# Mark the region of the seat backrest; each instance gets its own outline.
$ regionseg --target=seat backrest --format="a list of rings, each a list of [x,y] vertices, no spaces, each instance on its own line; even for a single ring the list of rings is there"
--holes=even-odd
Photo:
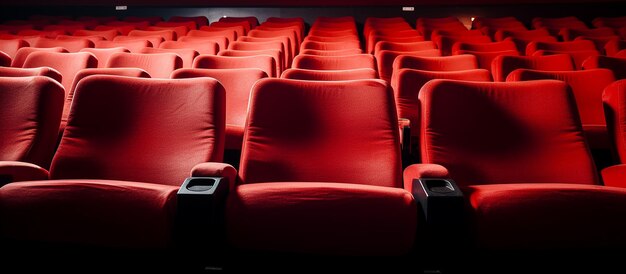
[[[236,24],[219,22],[215,22],[210,25],[201,27],[200,30],[207,31],[234,31],[235,33],[234,38],[237,39],[240,37],[245,36],[247,33],[245,26],[246,25],[240,24]]]
[[[227,44],[236,41],[237,37],[237,33],[233,30],[224,29],[207,29],[207,27],[205,27],[200,30],[192,30],[187,33],[188,38],[189,37],[224,37],[228,40]]]
[[[226,93],[226,124],[237,126],[243,128],[247,115],[250,93],[254,84],[259,80],[269,76],[263,71],[256,68],[244,68],[240,69],[182,69],[175,71],[170,78],[176,79],[206,77],[211,77],[217,79],[224,86]]]
[[[24,47],[28,47],[30,45],[25,40],[19,39],[0,39],[0,50],[8,55],[12,58],[15,58],[16,54],[19,49]]]
[[[478,61],[474,55],[466,54],[462,54],[460,55],[433,57],[426,57],[405,55],[401,55],[397,57],[393,64],[393,70],[396,71],[400,69],[407,68],[419,70],[436,71],[456,71],[463,70],[478,69]]]
[[[564,54],[569,55],[573,62],[576,70],[582,69],[582,65],[584,61],[590,57],[594,56],[598,56],[601,54],[597,50],[593,49],[594,50],[580,50],[570,51],[548,50],[539,50],[534,52],[531,56],[542,56],[547,55]]]
[[[131,37],[143,37],[158,36],[162,37],[164,41],[168,41],[177,40],[177,35],[175,31],[171,30],[134,30],[130,32],[129,32],[128,36]]]
[[[219,19],[219,22],[235,22],[246,21],[250,23],[251,28],[254,28],[258,26],[259,24],[259,22],[257,18],[253,16],[249,16],[245,17],[223,17]]]
[[[614,39],[609,41],[605,44],[604,49],[606,53],[607,56],[613,56],[619,52],[621,50],[626,49],[626,40],[625,40]]]
[[[44,76],[55,80],[59,83],[63,82],[62,81],[62,77],[61,73],[54,69],[49,67],[27,68],[2,67],[0,68],[0,77],[25,77],[40,76]]]
[[[93,42],[88,39],[63,40],[61,40],[44,38],[40,38],[34,43],[33,47],[44,48],[62,47],[66,49],[70,52],[77,52],[85,48],[92,48],[95,46]]]
[[[335,50],[315,50],[308,49],[300,51],[300,54],[307,55],[329,56],[338,56],[351,55],[360,54],[363,52],[359,49],[355,49]]]
[[[378,70],[380,79],[384,80],[389,82],[392,78],[394,62],[400,56],[407,55],[421,57],[440,57],[441,53],[439,49],[431,49],[429,50],[412,51],[408,52],[398,51],[382,50],[377,53],[376,57]]]
[[[531,55],[535,52],[539,50],[560,51],[573,51],[592,50],[596,50],[595,44],[591,41],[585,40],[575,40],[577,41],[563,42],[532,42],[527,45],[526,50],[526,55]]]
[[[173,53],[178,55],[182,60],[182,68],[192,68],[193,60],[200,54],[196,50],[187,48],[177,49],[155,48],[145,47],[140,53],[148,54],[157,53]]]
[[[370,68],[366,68],[346,70],[316,70],[302,69],[293,68],[286,70],[282,73],[281,78],[287,79],[302,80],[325,81],[341,81],[350,80],[373,79],[377,79],[377,72]]]
[[[225,97],[224,90],[217,80],[208,78],[188,79],[151,79],[104,75],[94,75],[83,79],[77,86],[67,125],[51,166],[50,177],[56,179],[73,179],[84,178],[134,181],[173,185],[179,185],[189,174],[194,165],[204,162],[222,160],[224,136]]]
[[[116,36],[113,40],[113,41],[118,42],[124,42],[143,41],[147,41],[150,43],[149,47],[159,47],[160,43],[161,43],[166,40],[164,40],[163,36],[159,35],[154,35],[150,36]]]
[[[626,79],[626,58],[620,58],[604,56],[592,56],[583,61],[582,68],[585,70],[600,68],[608,69],[612,71],[616,79]]]
[[[247,34],[251,29],[250,23],[246,21],[236,22],[221,22],[217,21],[219,22],[214,22],[210,24],[211,27],[224,28],[230,28],[234,27],[238,29],[241,28],[241,33],[237,33],[239,37],[247,35]]]
[[[589,29],[575,29],[563,28],[559,33],[563,40],[564,41],[571,41],[580,36],[592,37],[596,37],[611,36],[615,35],[615,32],[612,28],[604,27],[603,28]]]
[[[110,57],[106,67],[110,68],[129,67],[140,68],[146,71],[154,78],[168,78],[174,70],[182,68],[183,64],[183,61],[181,57],[174,53],[163,53],[145,54],[137,53],[139,54],[131,53],[115,53]]]
[[[284,69],[285,65],[282,52],[280,50],[272,49],[267,49],[265,50],[223,50],[218,53],[219,56],[235,57],[258,56],[271,56],[274,60],[275,65],[276,63],[276,78],[280,75]]]
[[[504,82],[509,74],[511,72],[516,69],[523,68],[528,69],[548,71],[570,71],[574,70],[574,65],[572,60],[568,54],[556,54],[558,55],[535,56],[497,56],[492,62],[492,69],[491,69],[493,76],[495,82]]]
[[[30,54],[26,59],[23,66],[25,68],[48,67],[53,68],[62,74],[62,81],[61,83],[65,89],[66,95],[71,89],[74,78],[78,71],[87,68],[97,68],[98,64],[97,58],[92,54],[87,52],[69,53],[38,51]]]
[[[619,160],[620,165],[626,163],[626,132],[623,126],[626,121],[626,112],[624,107],[626,95],[626,80],[621,80],[615,82],[607,87],[604,91],[602,96],[604,112],[606,117],[607,127],[615,154]]]
[[[109,30],[103,30],[99,31],[95,30],[78,30],[76,31],[71,35],[80,37],[81,36],[98,36],[102,37],[107,40],[113,40],[115,36],[120,35],[119,31],[115,29],[111,29]]]
[[[145,29],[146,31],[168,31],[167,33],[163,32],[163,35],[166,41],[175,41],[179,37],[185,36],[191,28],[187,26],[181,25],[168,25],[171,24],[181,24],[179,23],[175,23],[161,22],[161,25],[157,26],[152,26]],[[174,31],[173,35],[170,34],[169,31]],[[187,23],[194,24],[193,22],[189,22]],[[131,35],[130,32],[129,35]],[[170,38],[172,39],[167,39]]]
[[[482,69],[491,70],[493,60],[499,56],[519,56],[519,52],[516,50],[493,51],[487,52],[475,51],[463,50],[460,50],[453,53],[456,54],[467,54],[474,55],[477,59],[478,63],[478,67]]]
[[[227,49],[229,42],[227,38],[225,37],[200,37],[190,36],[187,36],[179,38],[178,42],[202,43],[209,44],[217,43],[218,47],[218,53],[220,49],[221,50]],[[202,48],[197,48],[200,49]]]
[[[447,79],[473,81],[482,81],[487,82],[491,81],[491,76],[489,71],[482,69],[472,69],[453,71],[436,71],[420,70],[403,68],[395,72],[392,79],[391,84],[393,88],[396,102],[396,106],[398,113],[398,117],[409,119],[411,128],[411,135],[415,138],[419,137],[420,114],[420,104],[418,100],[418,96],[421,89],[428,81],[436,79]]]
[[[252,56],[242,56],[238,57],[228,56],[200,55],[194,61],[193,68],[218,69],[228,69],[251,68],[257,68],[262,70],[270,77],[278,77],[276,67],[276,62],[274,57],[268,55]]]
[[[0,123],[0,161],[20,161],[32,163],[47,168],[55,148],[65,93],[62,86],[56,81],[47,77],[36,76],[32,77],[0,77]]]
[[[219,44],[214,41],[207,41],[203,42],[195,41],[186,42],[180,41],[164,41],[158,48],[165,49],[191,49],[196,51],[200,54],[205,54],[216,55],[219,51]]]
[[[462,50],[482,52],[489,52],[502,51],[513,50],[517,51],[516,45],[511,41],[507,40],[507,41],[494,42],[490,43],[478,43],[458,42],[453,45],[452,50],[453,53],[457,51]]]
[[[1,51],[0,52],[0,67],[10,67],[12,62],[12,58],[8,54]]]
[[[445,166],[454,180],[461,186],[487,184],[528,183],[552,183],[597,184],[598,180],[593,161],[584,138],[573,95],[564,82],[551,80],[505,83],[472,82],[451,80],[434,80],[427,83],[420,92],[419,99],[422,105],[420,134],[422,162],[438,164]]]
[[[336,56],[326,56],[304,55],[299,55],[295,57],[292,66],[294,68],[321,70],[339,70],[365,68],[376,69],[376,62],[373,56],[368,54],[356,54],[358,55]]]
[[[374,50],[375,56],[379,52],[383,50],[400,51],[418,51],[425,50],[436,49],[436,45],[432,41],[412,42],[407,43],[401,42],[380,41],[376,43]]]
[[[111,48],[123,48],[133,53],[139,53],[143,48],[148,47],[152,47],[152,43],[147,40],[135,40],[131,41],[97,41],[95,44],[96,48],[108,49]]]
[[[118,26],[110,25],[102,25],[94,27],[94,30],[99,31],[103,31],[114,30],[120,35],[128,35],[129,32],[136,29],[135,26],[129,25],[116,25]]]
[[[129,50],[123,47],[116,47],[112,48],[88,48],[80,50],[80,52],[88,52],[94,55],[98,60],[98,68],[105,68],[111,55],[115,53],[125,52],[127,53],[131,52]]]
[[[392,187],[401,187],[401,163],[398,124],[392,92],[387,84],[379,80],[329,81],[330,82],[281,79],[265,79],[258,82],[253,88],[243,145],[239,176],[241,183],[274,182],[332,182],[374,185]]]
[[[24,67],[24,63],[27,57],[32,53],[41,51],[44,52],[60,52],[65,53],[69,52],[65,49],[60,47],[48,48],[23,47],[23,48],[18,49],[14,58],[13,59],[11,66],[13,67],[17,67],[19,68]]]
[[[569,85],[574,95],[580,115],[580,119],[583,125],[606,125],[604,114],[602,108],[602,91],[609,85],[615,81],[613,74],[610,70],[604,69],[595,69],[580,71],[542,71],[523,69],[519,69],[512,72],[507,78],[507,82],[514,81],[523,81],[547,79],[551,79],[563,81]]]

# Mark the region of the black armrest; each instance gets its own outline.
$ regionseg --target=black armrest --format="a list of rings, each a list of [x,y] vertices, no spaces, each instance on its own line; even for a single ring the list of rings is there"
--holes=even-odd
[[[229,184],[228,180],[224,177],[188,177],[181,186],[177,194],[177,230],[176,234],[177,238],[177,243],[186,248],[198,249],[207,251],[221,244],[224,238],[223,236],[224,210]]]
[[[420,204],[428,225],[433,226],[442,226],[455,225],[464,220],[464,205],[465,203],[463,195],[456,183],[452,179],[436,178],[413,179],[413,195]]]

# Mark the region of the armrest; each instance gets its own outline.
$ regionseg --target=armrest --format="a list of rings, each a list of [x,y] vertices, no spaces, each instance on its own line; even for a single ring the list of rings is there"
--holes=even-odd
[[[407,191],[412,192],[413,190],[413,179],[430,178],[449,178],[449,174],[448,170],[444,167],[440,165],[436,164],[414,164],[409,166],[404,170],[403,175],[404,187]]]
[[[237,174],[237,170],[232,166],[230,164],[214,162],[204,162],[206,163],[201,163],[194,166],[191,172],[191,177],[222,177],[226,179],[229,186],[229,189],[233,189],[236,181]]]
[[[398,118],[398,124],[400,132],[400,136],[401,150],[403,163],[407,163],[405,165],[409,163],[411,158],[411,127],[410,120],[405,118]]]
[[[44,180],[49,179],[49,172],[46,170],[34,164],[30,163],[15,161],[0,161],[0,186],[13,182],[21,181]]]
[[[612,166],[605,168],[601,171],[601,175],[605,186],[618,187],[626,188],[626,164]]]

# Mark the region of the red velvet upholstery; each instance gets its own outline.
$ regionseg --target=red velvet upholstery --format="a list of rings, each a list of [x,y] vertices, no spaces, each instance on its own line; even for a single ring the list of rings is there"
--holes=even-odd
[[[172,53],[137,54],[133,53],[114,53],[108,60],[107,67],[112,68],[129,67],[140,68],[146,71],[154,78],[168,78],[174,70],[182,68],[183,64],[182,58],[176,54]]]
[[[512,50],[517,51],[516,45],[511,41],[507,40],[507,41],[494,42],[490,43],[475,43],[459,42],[454,44],[452,48],[453,53],[457,51],[462,50],[481,52],[491,52],[504,51],[508,51]]]
[[[626,41],[624,40],[615,39],[613,40],[608,41],[604,48],[607,56],[613,56],[619,52],[621,50],[626,49]]]
[[[114,30],[120,34],[121,35],[126,35],[131,31],[135,29],[135,27],[131,25],[120,25],[116,26],[110,25],[102,25],[95,27],[94,30],[99,31],[103,31]]]
[[[117,36],[112,40],[115,42],[127,42],[144,41],[148,41],[151,45],[148,47],[159,47],[160,43],[161,43],[166,40],[164,40],[163,36],[159,35],[154,35],[150,36]],[[135,51],[130,51],[133,52]]]
[[[456,71],[463,70],[478,69],[478,63],[476,57],[472,55],[466,54],[465,55],[461,55],[437,57],[426,57],[403,55],[397,57],[393,64],[393,70],[396,71],[400,69],[407,68],[420,70],[439,71]]]
[[[520,39],[518,38],[532,39],[540,37],[551,37],[549,32],[545,29],[537,29],[533,30],[503,30],[497,31],[494,35],[495,41],[502,41],[509,37]],[[556,42],[556,39],[553,41]]]
[[[32,53],[41,51],[46,52],[68,52],[67,50],[59,47],[53,48],[41,48],[27,47],[23,47],[25,48],[20,48],[16,53],[15,57],[13,59],[11,66],[20,68],[24,66],[24,63],[28,56]]]
[[[484,52],[478,51],[460,50],[453,53],[455,54],[470,54],[476,56],[478,63],[478,67],[482,69],[491,70],[493,60],[499,56],[519,56],[519,52],[516,50],[494,51]]]
[[[60,35],[55,38],[57,40],[61,40],[66,42],[71,41],[77,41],[79,42],[74,42],[75,44],[71,45],[73,44],[65,43],[69,46],[64,46],[65,48],[69,48],[73,50],[73,52],[76,52],[81,50],[79,49],[88,48],[92,48],[95,46],[95,42],[105,40],[103,37],[99,36],[76,36],[64,35]],[[84,46],[82,45],[86,42],[84,40],[88,40],[92,43],[87,43],[88,46]],[[50,41],[50,45],[54,45],[57,43],[51,42]],[[44,39],[38,39],[38,43]],[[42,47],[41,43],[39,46]]]
[[[513,70],[521,68],[548,71],[570,71],[574,70],[574,65],[572,59],[566,54],[557,54],[559,55],[536,56],[500,56],[495,58],[492,62],[492,72],[494,81],[499,82],[504,82],[509,74]]]
[[[570,56],[575,66],[575,69],[578,70],[582,69],[582,65],[585,60],[590,57],[594,56],[598,56],[601,54],[597,50],[593,49],[594,50],[586,50],[566,51],[562,51],[540,50],[536,51],[531,55],[536,56],[550,55],[559,54],[566,54]]]
[[[12,57],[7,54],[3,52],[0,51],[0,67],[10,67],[12,62]]]
[[[601,28],[591,29],[574,29],[564,28],[558,33],[564,41],[571,41],[580,36],[594,37],[611,36],[615,35],[615,31],[613,29],[606,27]]]
[[[290,40],[291,51],[294,56],[299,53],[300,45],[296,31],[290,29],[276,30],[270,30],[252,29],[247,35],[251,37],[264,38],[280,37],[285,36]]]
[[[287,67],[291,62],[292,57],[288,52],[283,42],[279,41],[252,42],[236,41],[229,44],[229,50],[253,51],[262,50],[275,50],[279,52],[280,56],[277,56],[277,62],[279,58],[282,60],[282,68]]]
[[[374,255],[394,255],[406,253],[412,245],[415,236],[417,208],[412,196],[402,188],[401,179],[398,127],[391,90],[386,84],[376,80],[364,80],[337,82],[324,82],[277,79],[266,79],[257,83],[252,92],[242,154],[239,185],[231,193],[227,206],[227,227],[228,241],[237,248],[252,250],[263,250],[325,254]]]
[[[284,69],[285,64],[283,58],[283,54],[280,50],[272,49],[267,49],[265,50],[223,50],[218,53],[219,56],[234,57],[243,57],[252,56],[256,57],[261,56],[271,56],[273,59],[276,65],[275,69],[277,78],[281,74]]]
[[[521,81],[547,79],[552,79],[564,81],[570,86],[574,94],[584,131],[591,148],[609,148],[609,142],[605,119],[602,107],[602,93],[605,88],[615,81],[613,74],[610,70],[602,69],[597,69],[581,71],[557,71],[551,72],[520,69],[512,72],[507,78],[507,81]]]
[[[227,69],[250,68],[258,68],[265,72],[269,77],[278,77],[276,69],[276,62],[274,58],[270,56],[247,56],[237,57],[223,56],[201,55],[194,60],[193,68],[220,69]]]
[[[48,77],[37,76],[33,77],[0,77],[0,116],[4,117],[0,121],[0,161],[18,161],[29,162],[44,167],[49,165],[55,147],[65,94],[62,86],[56,81]]]
[[[358,55],[344,56],[325,56],[303,55],[299,55],[295,57],[292,66],[294,68],[318,70],[341,70],[365,68],[376,69],[376,62],[373,56],[368,54],[356,54]]]
[[[88,52],[92,54],[97,58],[98,62],[98,68],[105,68],[107,64],[109,59],[113,54],[117,53],[121,53],[125,52],[127,53],[131,52],[127,49],[122,47],[115,47],[111,48],[86,48],[79,51],[82,52]]]
[[[171,78],[175,79],[203,77],[211,77],[219,80],[226,90],[226,137],[225,148],[228,149],[240,150],[242,145],[245,120],[247,115],[248,105],[251,90],[254,84],[259,80],[268,76],[264,71],[254,68],[243,68],[241,69],[179,69],[172,74]]]
[[[188,48],[177,49],[173,49],[155,48],[145,47],[140,53],[148,54],[157,53],[173,53],[181,57],[182,63],[182,68],[191,68],[194,60],[200,54],[196,50]]]
[[[128,33],[128,37],[145,37],[158,36],[162,37],[164,41],[168,41],[177,40],[177,35],[175,34],[177,33],[172,30],[134,30]],[[153,46],[158,47],[158,44]]]
[[[433,79],[448,79],[472,81],[491,81],[491,76],[488,70],[480,69],[473,69],[454,71],[436,71],[405,69],[400,69],[394,73],[391,83],[394,90],[398,117],[409,119],[411,123],[411,129],[412,145],[419,146],[420,110],[420,104],[418,97],[420,90],[424,84]],[[414,150],[413,153],[415,156],[419,156],[419,150]]]
[[[63,53],[39,51],[30,54],[26,59],[23,66],[25,68],[50,67],[61,73],[62,77],[62,84],[65,89],[66,94],[71,90],[74,77],[79,70],[87,68],[97,68],[98,60],[90,53],[85,52],[73,53]]]
[[[315,50],[308,49],[300,51],[300,54],[307,55],[329,56],[340,56],[351,55],[360,54],[362,53],[361,49],[356,49],[336,50]]]
[[[586,145],[577,113],[574,96],[568,89],[567,84],[555,81],[539,81],[496,83],[488,83],[445,80],[435,80],[426,84],[422,89],[419,96],[422,104],[422,121],[420,133],[422,149],[422,162],[439,164],[449,169],[452,178],[462,185],[514,183],[547,183],[552,182],[586,184],[598,183],[594,165]]]
[[[62,75],[56,70],[52,68],[47,67],[29,68],[22,68],[4,67],[0,67],[0,77],[20,77],[41,76],[45,76],[55,80],[60,83],[62,82]]]
[[[626,113],[624,96],[626,93],[626,80],[621,80],[613,83],[605,88],[602,97],[604,112],[606,118],[606,122],[610,138],[616,157],[619,161],[619,163],[626,163],[626,140],[624,126],[626,119]]]
[[[451,55],[452,53],[452,48],[454,44],[459,42],[472,43],[489,43],[493,41],[487,36],[475,36],[471,35],[469,36],[441,36],[440,42],[438,46],[444,56]]]
[[[219,29],[231,29],[236,31],[237,33],[238,38],[239,38],[246,35],[251,29],[249,22],[245,21],[239,22],[221,22],[217,21],[219,22],[214,22],[210,24],[211,29],[212,28]]]
[[[210,29],[207,27],[203,27],[199,30],[192,30],[188,32],[187,36],[190,37],[226,37],[228,44],[237,40],[237,35],[236,31],[228,29]]]
[[[204,54],[215,55],[219,52],[219,43],[212,41],[198,42],[200,41],[194,42],[172,41],[166,41],[160,44],[159,48],[164,49],[191,49],[196,51],[200,54]]]
[[[178,39],[178,42],[193,43],[199,43],[210,44],[217,43],[219,51],[227,48],[229,42],[227,38],[225,37],[202,37],[186,36]],[[203,54],[211,54],[209,53],[200,53]]]
[[[100,30],[102,31],[94,30],[78,30],[76,31],[71,35],[80,37],[81,36],[98,36],[102,37],[107,40],[113,40],[115,36],[120,35],[120,33],[115,29],[111,29],[109,30]]]
[[[377,79],[377,73],[375,70],[368,68],[345,70],[319,70],[297,69],[293,68],[287,70],[282,73],[281,78],[289,79],[304,80],[329,81],[357,80],[366,79]]]
[[[0,51],[5,53],[9,55],[11,58],[15,58],[17,52],[20,48],[24,47],[28,47],[30,45],[25,40],[19,39],[4,39],[0,40]]]
[[[397,58],[404,55],[422,57],[438,57],[442,55],[439,49],[432,49],[430,50],[423,50],[419,51],[405,52],[385,50],[379,51],[376,56],[377,64],[380,78],[386,81],[390,81],[393,73],[393,66],[396,59]]]
[[[401,42],[397,42],[381,41],[376,44],[374,51],[375,54],[383,50],[400,51],[416,51],[436,49],[436,45],[431,41],[413,42],[407,43]]]
[[[145,29],[147,31],[165,31],[162,34],[166,41],[174,41],[178,38],[186,35],[190,29],[196,29],[194,28],[183,25],[179,25],[182,23],[174,23],[162,22],[157,26],[151,26]],[[189,22],[187,23],[193,24],[193,22]],[[132,36],[131,32],[128,34]],[[173,36],[171,33],[169,32],[173,32]]]
[[[526,55],[531,55],[535,52],[539,50],[556,51],[575,51],[592,50],[596,50],[595,44],[593,42],[586,40],[575,40],[577,41],[563,42],[532,42],[527,45],[526,50]]]
[[[139,53],[143,48],[148,47],[152,47],[152,43],[147,40],[134,40],[130,41],[97,41],[95,44],[96,48],[123,48],[133,53]]]
[[[276,42],[280,42],[285,53],[285,68],[290,67],[294,55],[292,51],[291,41],[288,36],[266,37],[256,37],[244,36],[238,38],[238,41],[247,42],[271,42],[275,43]],[[281,47],[274,45],[273,48],[280,49]]]
[[[611,70],[613,72],[616,79],[626,79],[626,58],[621,58],[602,56],[591,56],[584,61],[582,65],[583,69],[586,70],[598,68],[602,68]]]
[[[33,47],[44,48],[62,47],[66,49],[70,52],[77,52],[84,48],[92,48],[95,46],[93,42],[87,39],[66,40],[52,39],[44,38],[40,38],[34,43]]]

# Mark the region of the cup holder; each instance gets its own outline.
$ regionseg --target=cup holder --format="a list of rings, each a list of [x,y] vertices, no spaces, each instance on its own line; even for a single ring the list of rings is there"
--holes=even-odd
[[[212,178],[194,178],[189,181],[189,182],[186,187],[188,191],[200,192],[207,191],[214,187],[216,180]]]
[[[426,181],[426,185],[429,191],[437,193],[451,193],[455,191],[455,189],[451,182],[447,180],[441,179],[436,179],[432,180],[428,180]]]

